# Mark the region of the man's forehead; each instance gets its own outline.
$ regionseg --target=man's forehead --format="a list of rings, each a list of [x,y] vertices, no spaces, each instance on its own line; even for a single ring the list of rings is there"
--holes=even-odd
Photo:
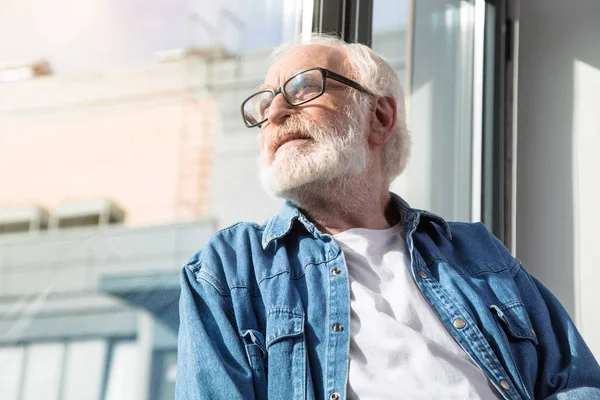
[[[305,44],[297,47],[291,50],[276,61],[269,70],[265,78],[264,86],[270,86],[275,87],[280,85],[288,78],[296,73],[308,68],[317,67],[325,68],[346,76],[347,72],[345,69],[347,65],[345,52],[341,49],[323,45],[315,44]]]

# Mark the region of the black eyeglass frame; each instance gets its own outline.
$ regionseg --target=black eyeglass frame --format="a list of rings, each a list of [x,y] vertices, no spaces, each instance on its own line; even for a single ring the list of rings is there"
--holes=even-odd
[[[242,117],[246,126],[249,128],[259,126],[265,122],[268,118],[267,116],[262,120],[254,124],[249,124],[244,115],[244,106],[253,97],[261,93],[273,93],[272,102],[277,94],[281,93],[290,106],[299,106],[314,100],[324,94],[326,90],[326,86],[327,78],[330,78],[357,90],[364,93],[372,96],[373,94],[357,82],[327,69],[319,67],[313,67],[301,71],[288,78],[278,89],[265,89],[252,94],[242,102],[241,109]],[[299,75],[314,70],[320,71],[323,79],[323,86],[321,91],[315,96],[307,100],[304,100],[295,104],[289,99],[286,93],[283,89],[289,82]]]

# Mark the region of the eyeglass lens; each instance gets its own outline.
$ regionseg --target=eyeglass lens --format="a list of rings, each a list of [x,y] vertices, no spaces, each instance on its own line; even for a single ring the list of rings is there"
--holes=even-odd
[[[317,97],[323,92],[324,82],[323,76],[320,70],[309,70],[293,77],[284,84],[283,91],[291,105],[297,105],[311,100]],[[244,103],[244,117],[248,123],[252,125],[262,121],[265,119],[274,97],[272,91],[264,91],[257,93]]]

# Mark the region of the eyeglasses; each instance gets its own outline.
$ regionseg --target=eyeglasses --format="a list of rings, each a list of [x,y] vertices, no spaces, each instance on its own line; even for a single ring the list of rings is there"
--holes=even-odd
[[[267,89],[257,92],[246,99],[242,104],[241,108],[242,116],[245,124],[248,128],[259,126],[267,120],[267,115],[270,106],[277,94],[281,93],[289,105],[294,106],[299,106],[315,99],[322,95],[326,89],[326,78],[330,78],[364,93],[372,95],[371,93],[358,83],[350,79],[329,70],[319,67],[315,67],[297,73],[284,82],[278,89]]]

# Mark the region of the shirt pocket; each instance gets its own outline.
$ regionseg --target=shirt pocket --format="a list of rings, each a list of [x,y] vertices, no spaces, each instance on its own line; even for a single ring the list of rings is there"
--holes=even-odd
[[[245,349],[252,372],[254,392],[257,399],[267,399],[267,379],[265,365],[264,361],[266,357],[265,343],[263,334],[258,331],[250,329],[242,330],[241,334],[245,341]]]
[[[491,305],[490,309],[495,314],[498,325],[505,339],[504,343],[501,341],[497,343],[500,358],[504,360],[503,364],[513,381],[520,387],[520,391],[524,398],[531,398],[531,393],[533,393],[533,387],[525,385],[525,382],[536,382],[538,371],[538,356],[537,351],[538,339],[533,329],[530,318],[524,305],[519,301],[515,301],[509,303],[498,305]]]
[[[304,329],[304,313],[283,308],[276,308],[267,311],[266,342],[266,348],[268,360],[268,397],[276,399],[304,399],[306,383],[306,351]]]
[[[498,305],[491,305],[490,308],[492,311],[500,321],[507,335],[514,339],[528,340],[537,346],[538,340],[529,317],[523,303],[519,302],[513,302],[508,304]]]

